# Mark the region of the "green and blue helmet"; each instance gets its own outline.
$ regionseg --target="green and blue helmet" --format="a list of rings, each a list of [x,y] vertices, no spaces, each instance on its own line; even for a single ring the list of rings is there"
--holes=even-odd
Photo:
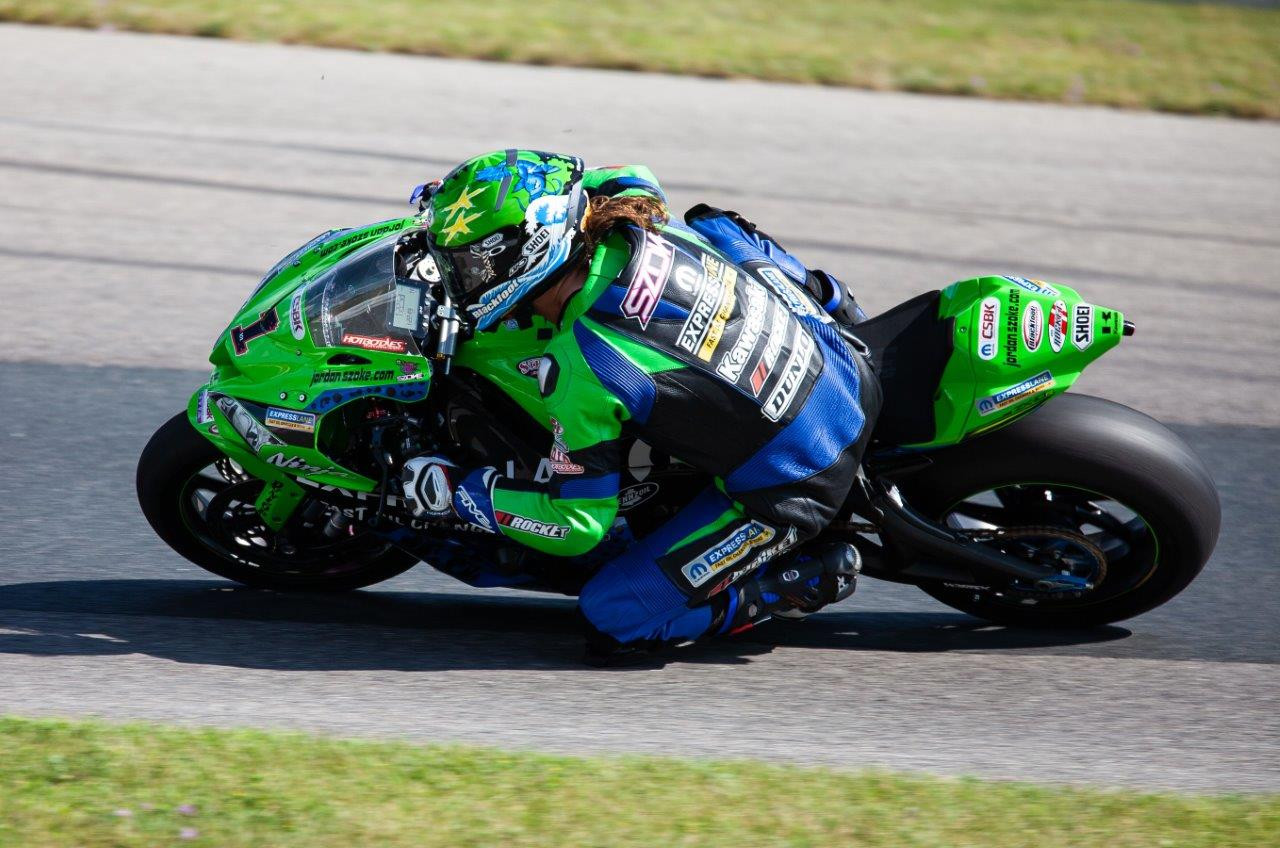
[[[506,149],[471,158],[447,175],[435,190],[425,213],[436,258],[446,287],[479,331],[493,327],[517,304],[532,299],[553,284],[582,250],[581,225],[588,201],[582,187],[583,161],[578,157],[528,150]]]

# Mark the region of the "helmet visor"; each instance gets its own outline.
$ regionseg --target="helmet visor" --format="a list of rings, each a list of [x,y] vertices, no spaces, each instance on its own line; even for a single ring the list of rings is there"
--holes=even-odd
[[[466,306],[477,301],[485,292],[506,281],[521,270],[516,260],[520,257],[518,228],[502,229],[472,244],[447,248],[433,245],[433,252],[452,295]]]

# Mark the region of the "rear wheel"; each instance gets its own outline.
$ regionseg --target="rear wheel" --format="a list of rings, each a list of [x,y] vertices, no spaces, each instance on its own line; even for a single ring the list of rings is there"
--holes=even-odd
[[[352,590],[384,581],[416,565],[416,558],[367,533],[344,534],[333,540],[322,532],[328,516],[320,511],[308,521],[304,504],[284,533],[276,534],[261,521],[254,505],[264,483],[246,474],[191,427],[184,412],[174,416],[154,434],[139,460],[136,481],[139,503],[151,527],[174,551],[210,572],[252,587],[277,590],[331,592]]]
[[[1186,443],[1155,420],[1122,405],[1089,396],[1067,394],[1003,429],[933,455],[933,465],[904,482],[903,490],[916,506],[952,528],[992,535],[990,543],[1008,554],[1052,565],[1066,579],[1051,588],[1017,584],[990,587],[929,584],[921,587],[940,601],[975,616],[1005,624],[1053,627],[1093,626],[1123,620],[1163,604],[1184,589],[1201,570],[1216,544],[1220,519],[1218,495],[1205,466]]]

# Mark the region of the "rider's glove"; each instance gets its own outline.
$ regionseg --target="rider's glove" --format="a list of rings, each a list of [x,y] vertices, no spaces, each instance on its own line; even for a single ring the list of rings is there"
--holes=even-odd
[[[498,533],[498,520],[492,504],[491,493],[496,471],[493,467],[478,468],[463,477],[457,465],[444,456],[429,454],[408,459],[401,474],[404,494],[417,517],[441,520],[460,520],[483,532]]]
[[[405,462],[401,475],[405,498],[410,502],[415,516],[440,519],[453,517],[454,478],[459,466],[442,456],[429,454],[412,458]]]

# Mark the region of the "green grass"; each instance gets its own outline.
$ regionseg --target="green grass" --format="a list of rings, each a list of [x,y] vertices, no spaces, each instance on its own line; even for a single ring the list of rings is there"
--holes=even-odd
[[[129,846],[183,844],[317,848],[361,846],[664,846],[945,846],[1067,848],[1150,846],[1259,846],[1280,844],[1280,797],[1198,797],[1097,791],[883,774],[848,774],[746,762],[706,763],[645,758],[587,759],[460,748],[333,740],[295,734],[171,728],[0,718],[0,846]]]
[[[1018,99],[1081,102],[1182,112],[1280,118],[1280,10],[1133,0],[642,0],[543,0],[539,2],[435,0],[0,0],[0,19],[261,40],[534,63],[651,70]]]

